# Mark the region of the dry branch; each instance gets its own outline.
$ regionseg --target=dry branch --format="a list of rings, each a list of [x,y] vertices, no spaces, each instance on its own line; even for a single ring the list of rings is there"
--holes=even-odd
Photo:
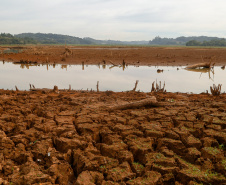
[[[157,101],[155,96],[151,96],[151,97],[142,100],[129,103],[127,103],[119,105],[114,106],[109,108],[109,111],[118,110],[123,110],[127,109],[138,108],[146,106],[158,106],[159,103]]]
[[[204,68],[210,68],[211,66],[211,62],[209,63],[200,63],[192,65],[186,67],[186,69],[191,69]]]
[[[221,93],[221,88],[222,84],[218,84],[218,85],[217,87],[214,83],[212,88],[212,86],[210,86],[210,88],[212,95],[217,96],[219,96]]]
[[[136,91],[136,90],[139,80],[136,80],[135,86],[132,91]]]
[[[165,87],[165,81],[162,88],[161,85],[161,81],[159,82],[159,86],[157,82],[158,81],[152,83],[152,87],[151,92],[166,92]]]
[[[46,88],[30,88],[30,91],[43,91],[47,92],[48,91],[52,91],[52,89]]]
[[[119,66],[115,64],[111,61],[108,61],[114,66]]]
[[[97,90],[98,93],[99,91],[99,81],[97,81],[97,86],[96,84]]]

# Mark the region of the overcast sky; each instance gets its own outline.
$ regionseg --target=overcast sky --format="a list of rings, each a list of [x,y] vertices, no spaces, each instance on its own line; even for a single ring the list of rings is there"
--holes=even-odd
[[[211,36],[226,37],[226,0],[137,0],[0,0],[0,32],[3,32],[15,34],[27,32],[55,33],[81,37],[91,37],[97,39],[108,39],[129,41],[134,40],[150,40],[157,36],[175,38],[179,36],[202,36],[200,35]]]

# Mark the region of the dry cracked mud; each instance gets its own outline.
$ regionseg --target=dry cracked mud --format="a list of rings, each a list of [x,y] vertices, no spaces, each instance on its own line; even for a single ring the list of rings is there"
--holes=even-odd
[[[226,93],[216,97],[209,94],[152,93],[132,92],[85,92],[71,91],[58,93],[37,91],[38,92],[0,90],[0,184],[13,184],[18,185],[35,184],[46,185],[55,184],[68,185],[72,184],[77,185],[138,185],[183,184],[187,185],[204,184],[226,184],[226,153],[225,149],[226,143]],[[164,106],[152,107],[143,107],[124,110],[109,111],[108,107],[144,99],[150,96],[155,96],[159,102],[164,102]]]

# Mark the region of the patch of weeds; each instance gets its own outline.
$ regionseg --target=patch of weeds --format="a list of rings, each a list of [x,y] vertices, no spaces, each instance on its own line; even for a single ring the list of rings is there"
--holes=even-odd
[[[34,144],[39,140],[37,140],[33,142]]]
[[[218,173],[214,171],[215,172],[208,170],[205,172],[205,176],[208,178],[213,179],[211,178],[215,178],[219,179],[224,180],[225,178],[223,175]]]
[[[174,102],[176,101],[172,98],[173,99],[168,99],[169,102]]]
[[[158,164],[155,163],[154,165],[158,167],[164,167],[162,165]]]
[[[224,150],[225,148],[224,144],[220,144],[222,145],[219,145],[219,149]]]
[[[205,147],[205,148],[210,154],[215,155],[220,154],[221,153],[219,149],[215,147]]]
[[[133,164],[136,170],[139,171],[140,171],[141,168],[143,171],[144,167],[144,166],[138,162],[133,162]]]
[[[223,161],[221,162],[225,170],[226,170],[226,159],[223,159],[225,160],[221,160]]]
[[[154,156],[158,159],[163,158],[166,158],[163,154],[159,153],[158,153]]]

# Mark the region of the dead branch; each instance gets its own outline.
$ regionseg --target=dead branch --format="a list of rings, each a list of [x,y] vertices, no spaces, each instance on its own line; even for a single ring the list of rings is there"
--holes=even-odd
[[[135,85],[135,86],[132,91],[136,91],[136,90],[139,80],[136,80]]]
[[[111,60],[109,62],[114,66],[119,66],[115,64],[114,64]]]
[[[16,91],[18,91],[20,90],[16,87],[18,86],[15,86]]]
[[[46,91],[44,92],[52,91],[52,89],[46,88],[30,88],[30,91]]]
[[[99,81],[97,81],[97,86],[96,84],[97,90],[98,93],[99,91]]]
[[[142,100],[129,103],[127,103],[119,105],[114,106],[109,108],[109,111],[118,110],[122,110],[129,109],[138,108],[146,106],[158,106],[158,103],[155,96],[151,96],[151,97]]]
[[[186,67],[185,69],[191,69],[204,68],[211,68],[211,62],[209,63],[200,63],[192,65]]]
[[[210,86],[210,89],[213,96],[219,96],[221,93],[221,88],[222,84],[218,84],[218,85],[217,87],[214,83],[212,88],[212,86]]]
[[[55,85],[53,89],[54,92],[59,92],[58,88],[59,87]]]
[[[162,88],[161,85],[161,81],[159,82],[159,86],[156,79],[156,82],[154,82],[152,83],[152,87],[151,92],[166,92],[165,87],[165,81]]]

